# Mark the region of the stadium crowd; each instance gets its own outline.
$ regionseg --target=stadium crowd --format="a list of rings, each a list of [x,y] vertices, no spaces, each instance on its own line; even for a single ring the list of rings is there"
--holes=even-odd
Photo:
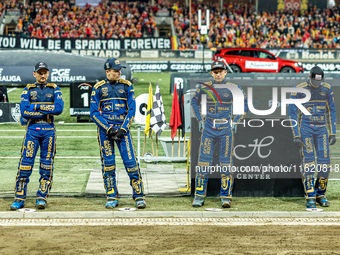
[[[19,19],[15,34],[25,37],[44,38],[111,38],[140,37],[144,36],[151,37],[158,36],[157,25],[154,19],[154,9],[140,2],[113,2],[115,1],[106,2],[102,1],[98,6],[92,6],[88,4],[82,7],[62,1],[55,2],[41,1],[33,2],[23,7],[22,11],[22,15]]]
[[[108,0],[104,0],[97,6],[86,5],[82,7],[62,1],[54,2],[48,2],[32,1],[23,7],[22,0],[5,0],[0,6],[0,10],[15,6],[22,11],[22,15],[19,19],[15,34],[26,37],[45,38],[112,38],[135,37],[158,37],[158,32],[155,20],[158,10],[168,10],[173,20],[178,40],[178,48],[182,50],[189,49],[198,49],[204,47],[212,48],[239,47],[284,48],[340,48],[340,5],[322,11],[313,6],[309,6],[308,10],[302,13],[298,11],[263,12],[256,14],[255,5],[244,3],[225,4],[221,10],[218,1],[205,5],[196,1],[192,1],[192,20],[190,29],[189,9],[183,1],[172,3],[168,1],[156,0],[154,5],[140,1],[129,1],[119,2]],[[202,11],[203,25],[207,18],[211,21],[207,36],[202,36],[198,31],[197,9],[210,10],[210,17],[205,17],[206,13]]]
[[[340,6],[336,6],[332,8],[322,11],[313,6],[309,6],[308,10],[303,13],[298,11],[266,12],[256,14],[255,5],[236,3],[225,5],[221,12],[218,1],[216,4],[208,6],[192,5],[192,15],[191,32],[189,29],[189,20],[188,15],[184,15],[183,7],[178,7],[178,12],[173,14],[174,21],[176,26],[177,35],[180,41],[179,48],[182,49],[195,48],[203,41],[208,48],[215,47],[219,48],[234,47],[250,47],[273,48],[340,48]],[[197,10],[201,8],[203,10],[210,9],[210,17],[206,17],[205,11],[202,11],[202,22],[210,19],[210,28],[207,35],[202,38],[198,30]]]

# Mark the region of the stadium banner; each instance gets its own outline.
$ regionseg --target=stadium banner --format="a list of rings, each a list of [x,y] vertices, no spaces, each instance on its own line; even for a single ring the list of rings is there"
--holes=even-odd
[[[269,51],[273,54],[280,58],[285,59],[299,61],[317,61],[319,60],[332,61],[336,60],[340,58],[340,50],[336,49],[266,49]]]
[[[327,62],[327,63],[314,62],[312,63],[302,63],[302,67],[303,66],[305,72],[309,72],[312,68],[312,67],[316,65],[320,67],[325,73],[340,73],[340,63],[331,63]]]
[[[136,50],[171,49],[171,38],[135,38],[113,39],[64,39],[66,38],[58,39],[43,39],[33,38],[11,37],[0,36],[0,49],[20,49],[43,50],[62,50],[66,51],[79,50],[77,51],[86,50],[98,51],[113,50]]]
[[[0,49],[36,50],[43,51],[68,52],[88,56],[93,56],[107,58],[111,57],[140,59],[147,58],[169,58],[192,59],[203,59],[203,50],[172,50],[171,38],[136,38],[114,39],[46,39],[28,38],[0,36]],[[292,48],[288,49],[266,49],[273,54],[283,59],[299,61],[327,61],[334,62],[340,58],[340,49],[315,49]],[[213,59],[214,51],[208,49],[204,50],[204,59]]]
[[[99,79],[105,79],[106,77],[101,66],[97,68],[89,67],[72,67],[68,68],[60,67],[51,68],[49,77],[48,82],[67,84],[71,82],[94,82]],[[25,66],[17,66],[14,68],[11,66],[0,66],[0,84],[27,84],[32,82],[32,68],[28,68]],[[125,77],[127,75],[123,74]]]
[[[126,63],[130,65],[132,73],[133,72],[198,72],[202,72],[203,70],[203,65],[202,61],[126,61]],[[206,71],[210,70],[211,68],[211,62],[209,61],[210,62],[205,62],[204,66]]]

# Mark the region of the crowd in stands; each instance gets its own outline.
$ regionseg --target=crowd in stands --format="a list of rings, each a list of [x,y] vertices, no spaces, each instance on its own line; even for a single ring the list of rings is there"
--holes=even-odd
[[[101,38],[105,39],[113,38],[136,37],[141,37],[145,36],[150,37],[158,36],[157,25],[154,19],[154,10],[141,2],[116,2],[112,1],[108,2],[102,2],[97,6],[86,5],[82,7],[62,1],[54,2],[50,2],[46,1],[42,2],[38,1],[32,2],[24,7],[16,29],[15,34],[26,37],[43,38]]]
[[[48,2],[32,1],[23,7],[22,0],[5,0],[0,2],[0,11],[14,6],[22,11],[22,15],[19,19],[15,34],[20,36],[40,38],[107,38],[141,37],[158,37],[157,25],[155,20],[158,10],[168,10],[173,20],[178,40],[178,48],[182,50],[207,48],[244,47],[279,48],[340,48],[340,6],[335,6],[329,9],[322,11],[313,6],[309,6],[308,10],[302,13],[298,11],[284,11],[256,13],[254,5],[246,3],[227,3],[220,10],[220,1],[211,2],[207,5],[197,1],[192,1],[192,21],[190,26],[189,10],[184,1],[172,3],[165,0],[155,0],[155,5],[141,1],[127,1],[119,2],[108,0],[104,0],[97,6],[86,5],[82,7],[62,1],[54,2]],[[207,35],[201,35],[198,29],[197,9],[202,9],[202,25],[209,18],[210,26]],[[210,9],[210,17],[206,17],[205,9]]]
[[[22,0],[0,0],[0,18],[2,14],[2,13],[9,9],[15,9],[22,10],[23,8],[23,4]]]
[[[191,32],[189,29],[189,18],[184,10],[185,6],[177,6],[178,12],[173,15],[177,33],[180,42],[179,49],[198,49],[203,40],[205,46],[209,48],[215,47],[219,48],[234,47],[250,47],[273,48],[340,48],[340,6],[336,6],[327,10],[321,11],[314,6],[309,6],[308,10],[303,13],[290,11],[276,12],[273,13],[267,12],[256,14],[254,5],[236,3],[225,5],[221,12],[218,0],[216,4],[208,6],[192,5],[192,17]],[[203,10],[210,8],[210,17],[205,17],[206,13],[202,10],[202,21],[210,20],[210,28],[207,35],[202,38],[198,30],[197,11],[200,7]]]

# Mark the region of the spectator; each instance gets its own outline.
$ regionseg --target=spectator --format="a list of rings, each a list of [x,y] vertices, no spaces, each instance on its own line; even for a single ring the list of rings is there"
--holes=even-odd
[[[26,5],[23,9],[23,14],[20,18],[20,22],[16,29],[16,34],[20,35],[25,31],[30,37],[37,38],[111,38],[138,37],[145,36],[152,37],[158,33],[154,16],[154,11],[158,11],[158,7],[153,7],[136,2],[130,3],[126,3],[111,1],[108,3],[101,3],[97,6],[86,5],[83,7],[72,5],[63,1],[53,2],[34,2],[32,1],[30,5]]]

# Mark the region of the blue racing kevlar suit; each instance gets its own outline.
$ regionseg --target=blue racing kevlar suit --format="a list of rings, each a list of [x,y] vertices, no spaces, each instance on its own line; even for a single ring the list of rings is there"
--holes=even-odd
[[[116,129],[123,128],[126,132],[124,137],[116,141],[121,156],[130,180],[130,185],[132,186],[134,199],[144,197],[144,192],[142,179],[138,162],[134,151],[132,137],[129,129],[132,121],[135,115],[135,98],[133,86],[129,81],[122,79],[112,84],[106,79],[97,83],[92,90],[91,101],[91,117],[98,127],[98,140],[100,148],[102,167],[102,171],[107,198],[114,199],[118,199],[118,191],[116,185],[116,180],[115,157],[114,144],[112,140],[108,135],[108,131],[112,126]]]
[[[231,168],[233,161],[233,133],[231,123],[240,123],[248,110],[247,98],[243,90],[237,85],[229,82],[225,79],[222,83],[238,87],[242,92],[244,97],[244,115],[237,115],[232,119],[233,105],[233,96],[231,92],[228,88],[214,88],[222,101],[222,106],[216,94],[206,86],[203,85],[199,86],[193,98],[191,103],[195,116],[199,123],[204,121],[204,129],[202,133],[201,138],[198,160],[198,164],[199,170],[196,175],[195,195],[206,197],[207,186],[209,171],[209,167],[212,165],[214,149],[217,142],[219,145],[219,165],[221,168],[221,188],[220,192],[221,198],[232,198],[233,178]],[[206,117],[202,116],[200,106],[203,93],[207,96],[207,113]],[[208,85],[214,87],[215,83],[211,81],[206,83]]]
[[[36,84],[28,84],[23,91],[20,104],[21,118],[27,121],[27,128],[21,152],[21,158],[19,164],[15,189],[15,199],[23,200],[26,198],[27,186],[29,182],[29,178],[32,172],[35,158],[40,145],[40,165],[39,169],[40,177],[39,181],[40,185],[37,194],[37,199],[42,199],[47,200],[48,195],[52,185],[54,159],[56,151],[56,132],[53,117],[53,115],[58,115],[62,113],[64,105],[60,88],[55,83],[49,83],[42,85]]]
[[[330,153],[327,128],[326,123],[329,125],[329,131],[331,135],[336,135],[336,115],[333,91],[331,85],[326,83],[316,88],[311,85],[309,81],[297,85],[296,87],[309,90],[311,94],[311,99],[302,105],[312,114],[310,115],[305,115],[293,104],[289,104],[289,115],[291,120],[295,120],[296,122],[292,124],[292,130],[294,138],[302,138],[302,148],[300,149],[301,159],[301,166],[303,170],[302,174],[303,178],[303,183],[306,199],[319,197],[325,195],[327,186],[330,169]],[[290,98],[304,98],[306,94],[300,93],[292,93]],[[316,181],[314,185],[314,174],[316,170],[318,172]],[[316,150],[317,160],[317,165],[316,163],[314,153],[314,146]]]

